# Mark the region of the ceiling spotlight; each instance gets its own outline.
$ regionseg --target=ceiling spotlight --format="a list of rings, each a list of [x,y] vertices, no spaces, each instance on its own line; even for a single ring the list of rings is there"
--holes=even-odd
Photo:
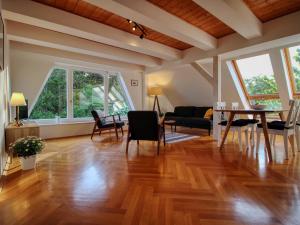
[[[136,22],[129,19],[126,19],[127,21],[130,25],[131,30],[133,31],[137,31],[140,39],[144,39],[147,36],[146,29],[141,25]]]

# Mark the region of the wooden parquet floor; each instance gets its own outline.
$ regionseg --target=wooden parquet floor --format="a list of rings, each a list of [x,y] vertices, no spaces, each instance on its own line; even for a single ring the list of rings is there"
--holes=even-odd
[[[283,144],[277,145],[274,154],[275,161],[272,165],[267,164],[264,151],[262,147],[257,158],[252,149],[239,153],[237,144],[229,142],[223,151],[219,151],[214,141],[203,134],[200,138],[169,145],[162,149],[160,156],[156,156],[156,148],[152,142],[141,142],[138,150],[135,141],[131,143],[128,156],[125,152],[125,137],[117,142],[113,135],[106,134],[101,137],[97,137],[92,142],[88,136],[47,141],[47,146],[35,170],[8,176],[5,181],[4,187],[0,195],[0,225],[7,225],[153,225],[157,224],[180,225],[242,225],[251,224],[259,225],[300,224],[300,153],[288,161],[283,160]]]

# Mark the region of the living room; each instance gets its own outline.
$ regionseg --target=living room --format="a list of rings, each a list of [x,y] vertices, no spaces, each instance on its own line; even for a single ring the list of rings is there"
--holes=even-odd
[[[168,0],[1,0],[2,44],[0,83],[0,224],[210,224],[299,224],[300,153],[300,25],[300,0]]]

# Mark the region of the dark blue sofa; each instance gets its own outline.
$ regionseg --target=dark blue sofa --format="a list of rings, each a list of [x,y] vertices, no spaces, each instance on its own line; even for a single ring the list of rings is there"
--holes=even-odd
[[[212,127],[212,117],[209,119],[204,119],[205,112],[209,109],[213,107],[206,107],[186,106],[176,106],[174,112],[167,112],[165,115],[165,120],[172,120],[176,121],[174,125],[176,130],[176,126],[180,126],[194,128],[199,128],[208,130],[209,135],[210,135]]]

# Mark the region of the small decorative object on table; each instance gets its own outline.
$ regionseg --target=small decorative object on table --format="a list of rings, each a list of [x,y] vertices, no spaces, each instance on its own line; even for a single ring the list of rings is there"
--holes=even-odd
[[[264,110],[266,107],[266,105],[260,104],[255,104],[251,105],[251,108],[255,110]]]
[[[22,170],[27,170],[35,168],[36,156],[36,154],[42,151],[42,150],[45,146],[45,142],[40,138],[33,136],[26,136],[28,137],[17,139],[11,146],[12,150],[13,148],[14,153],[16,153],[20,159],[21,165]]]

